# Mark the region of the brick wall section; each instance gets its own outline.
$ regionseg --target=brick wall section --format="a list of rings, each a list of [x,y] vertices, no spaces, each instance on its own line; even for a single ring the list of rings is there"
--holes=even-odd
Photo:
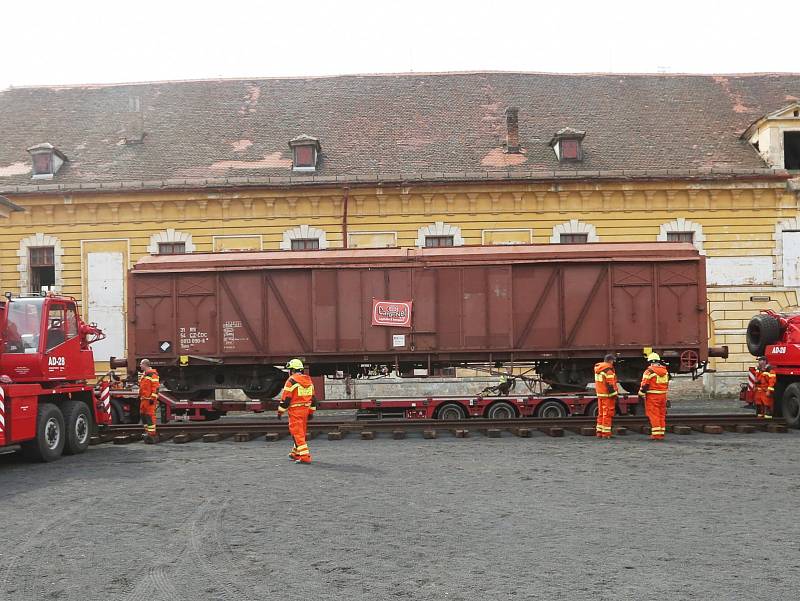
[[[722,371],[737,372],[745,372],[754,362],[754,358],[747,350],[745,334],[749,320],[762,309],[772,309],[776,311],[790,311],[797,310],[798,300],[796,289],[776,288],[765,290],[748,290],[739,288],[725,289],[710,289],[708,293],[711,318],[714,326],[712,345],[728,345],[730,355],[727,361],[716,360],[711,364]],[[772,300],[768,302],[754,302],[749,299],[755,296],[769,296]]]

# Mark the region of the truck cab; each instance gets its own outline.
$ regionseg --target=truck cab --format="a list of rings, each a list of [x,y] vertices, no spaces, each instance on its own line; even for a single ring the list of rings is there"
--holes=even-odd
[[[68,381],[72,382],[92,379],[94,375],[93,353],[83,339],[75,301],[72,297],[49,296],[39,297],[6,298],[0,305],[0,329],[3,352],[0,356],[0,374],[8,376],[17,383]]]

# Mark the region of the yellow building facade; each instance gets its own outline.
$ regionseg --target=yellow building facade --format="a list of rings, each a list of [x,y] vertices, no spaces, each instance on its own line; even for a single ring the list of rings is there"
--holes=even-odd
[[[796,288],[782,286],[781,237],[798,229],[798,199],[782,179],[760,180],[602,182],[596,181],[506,183],[308,188],[260,188],[220,191],[178,191],[8,195],[24,211],[10,214],[0,234],[0,288],[17,294],[30,292],[29,247],[54,247],[56,288],[78,299],[85,318],[105,327],[101,317],[113,322],[109,342],[99,353],[125,355],[126,270],[142,256],[165,250],[161,245],[178,243],[185,252],[291,249],[291,240],[316,239],[320,248],[342,248],[346,234],[349,247],[425,246],[427,236],[452,236],[452,244],[559,243],[562,236],[579,235],[587,242],[669,241],[669,232],[689,237],[708,260],[710,343],[730,347],[730,359],[713,364],[718,373],[707,377],[709,388],[720,391],[735,389],[753,359],[745,347],[744,332],[748,319],[761,308],[788,309],[798,304]],[[101,288],[116,291],[119,316],[112,315],[116,303],[91,300]]]

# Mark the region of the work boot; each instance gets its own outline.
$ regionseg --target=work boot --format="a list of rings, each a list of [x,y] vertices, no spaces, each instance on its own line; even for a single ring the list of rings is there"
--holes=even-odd
[[[144,443],[147,444],[155,444],[157,443],[157,439],[155,437],[148,435],[146,435],[144,439]]]

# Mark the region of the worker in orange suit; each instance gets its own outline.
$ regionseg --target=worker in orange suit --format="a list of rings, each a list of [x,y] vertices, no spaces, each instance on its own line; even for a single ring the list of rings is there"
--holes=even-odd
[[[598,408],[596,424],[596,437],[607,439],[612,437],[612,423],[618,395],[615,365],[616,357],[612,354],[607,354],[602,362],[596,364],[594,368],[595,378],[595,386]]]
[[[774,390],[777,378],[772,366],[768,364],[766,357],[759,357],[758,364],[755,387],[755,400],[757,416],[768,419],[772,419],[774,402]]]
[[[666,429],[667,397],[669,381],[669,375],[667,367],[662,363],[659,354],[652,352],[647,356],[648,366],[644,372],[639,389],[639,396],[644,400],[645,412],[650,423],[651,431],[650,440],[661,440],[665,439]]]
[[[143,359],[140,363],[140,369],[143,373],[139,383],[140,413],[145,432],[144,442],[150,444],[158,442],[156,430],[156,413],[158,405],[158,391],[160,383],[158,373],[151,365],[149,359]]]
[[[317,406],[313,383],[310,376],[303,373],[304,365],[300,359],[295,358],[289,361],[286,367],[290,370],[290,375],[285,384],[278,409],[278,420],[287,412],[289,416],[289,431],[294,441],[294,445],[289,457],[297,463],[307,464],[313,461],[306,441],[307,423]]]

